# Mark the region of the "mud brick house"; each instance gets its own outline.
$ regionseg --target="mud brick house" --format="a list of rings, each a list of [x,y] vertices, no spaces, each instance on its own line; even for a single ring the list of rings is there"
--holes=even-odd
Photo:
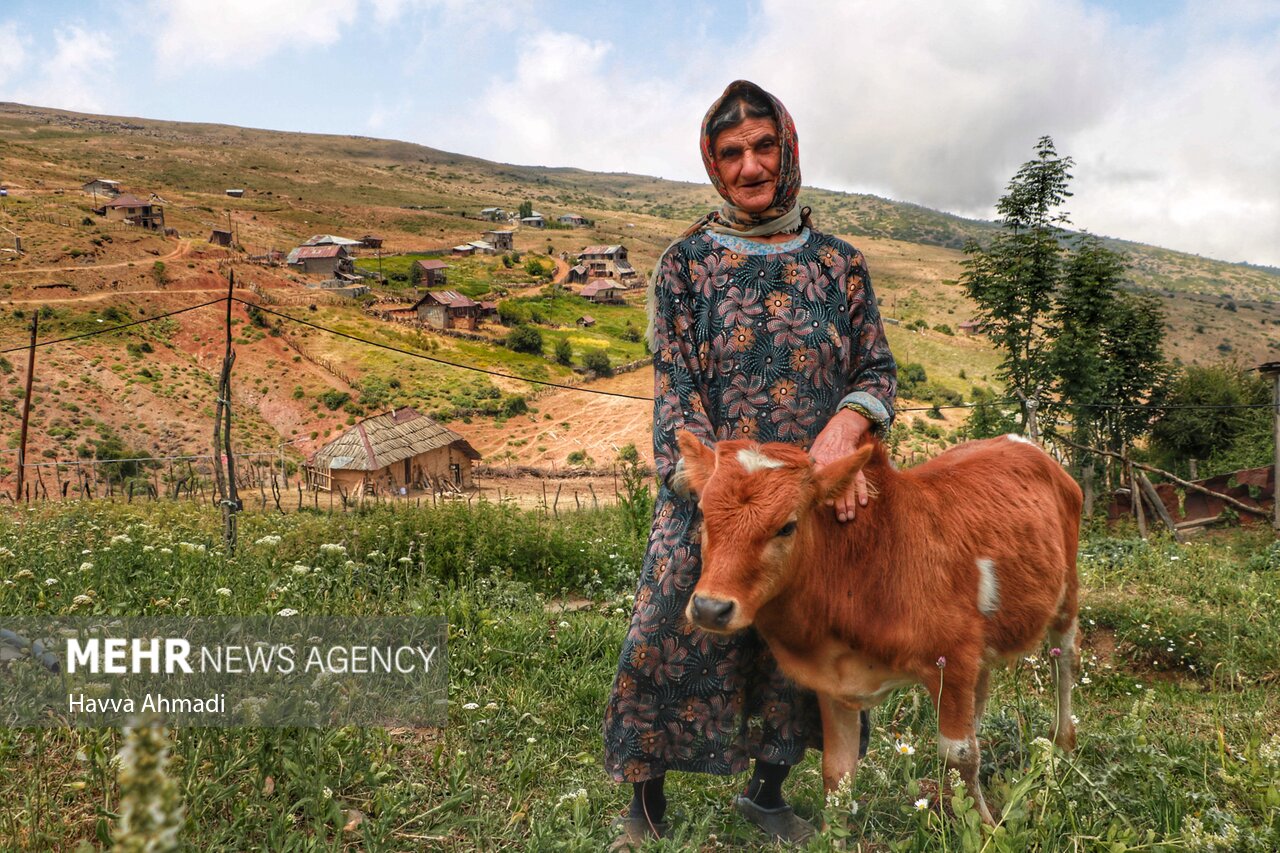
[[[324,274],[335,275],[341,272],[349,273],[353,271],[353,264],[350,253],[344,245],[309,245],[296,248],[290,252],[286,260],[287,265],[297,271],[306,274]]]
[[[162,206],[139,198],[131,194],[122,194],[108,202],[99,210],[108,220],[119,221],[155,230],[162,230],[164,226],[164,212]]]
[[[416,265],[419,271],[418,285],[425,288],[432,288],[443,287],[447,282],[447,276],[445,271],[450,267],[447,263],[437,259],[425,259],[416,261]]]
[[[627,288],[607,279],[593,279],[582,287],[580,295],[592,302],[598,304],[625,304],[622,295]]]

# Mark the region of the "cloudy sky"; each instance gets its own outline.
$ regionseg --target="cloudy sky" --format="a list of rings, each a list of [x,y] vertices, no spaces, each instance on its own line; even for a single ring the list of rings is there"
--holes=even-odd
[[[731,79],[746,76],[776,93],[796,116],[806,184],[880,195],[986,218],[1006,182],[1044,133],[1077,162],[1069,209],[1076,227],[1229,260],[1280,265],[1280,2],[1269,0],[770,0],[703,3],[663,0],[624,4],[525,0],[122,0],[93,2],[0,1],[0,100],[111,114],[395,138],[511,163],[561,165],[704,181],[696,146],[697,125],[705,108]]]

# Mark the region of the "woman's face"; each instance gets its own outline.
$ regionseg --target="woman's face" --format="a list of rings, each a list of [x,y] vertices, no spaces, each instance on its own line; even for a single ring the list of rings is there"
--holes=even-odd
[[[781,159],[781,153],[776,122],[771,118],[746,118],[742,122],[719,133],[714,142],[713,151],[718,172],[733,205],[748,213],[759,213],[771,207],[775,194]]]

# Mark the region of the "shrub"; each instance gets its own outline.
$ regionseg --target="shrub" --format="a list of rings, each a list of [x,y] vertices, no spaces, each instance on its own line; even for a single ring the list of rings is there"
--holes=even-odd
[[[629,319],[620,334],[620,338],[625,341],[634,343],[641,341],[641,333],[633,324]]]
[[[568,338],[560,338],[555,345],[554,353],[556,362],[567,367],[572,364],[572,348]]]
[[[936,331],[945,335],[953,336],[955,331],[947,324],[937,324],[932,328]]]
[[[583,355],[583,367],[599,376],[612,376],[613,372],[608,355],[604,350],[599,349],[587,350]]]
[[[513,351],[540,355],[543,351],[543,341],[541,333],[534,327],[526,325],[517,325],[507,335],[504,341],[504,345]]]
[[[500,322],[507,326],[520,326],[530,322],[530,311],[525,305],[509,300],[498,303],[498,314]]]
[[[319,400],[331,411],[341,408],[350,400],[350,394],[334,389],[330,389],[321,394]]]

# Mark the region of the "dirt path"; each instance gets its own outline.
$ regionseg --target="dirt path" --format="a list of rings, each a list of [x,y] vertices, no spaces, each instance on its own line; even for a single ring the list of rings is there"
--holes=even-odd
[[[69,272],[110,269],[127,267],[145,261],[149,258],[137,258],[130,260],[101,264],[21,269],[4,271],[6,275],[15,275],[35,273],[58,272]],[[163,256],[147,256],[155,261],[163,262],[181,259],[187,256],[191,249],[191,242],[186,239],[179,239],[179,245],[175,250]]]
[[[159,289],[119,290],[105,290],[76,296],[58,297],[46,297],[4,300],[6,304],[43,304],[88,302],[117,297],[139,295],[152,295],[157,294],[172,295],[212,293],[226,295],[226,287],[220,288],[181,288]],[[236,295],[247,294],[251,295],[251,291],[243,291],[237,288]]]

